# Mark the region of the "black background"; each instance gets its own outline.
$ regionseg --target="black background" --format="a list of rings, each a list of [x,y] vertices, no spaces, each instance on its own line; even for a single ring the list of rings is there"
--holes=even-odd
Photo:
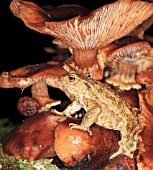
[[[11,0],[0,0],[0,72],[6,71],[10,71],[19,67],[30,64],[34,64],[46,62],[50,60],[50,55],[44,52],[44,46],[52,46],[53,37],[45,34],[41,34],[28,28],[24,24],[20,19],[15,17],[10,10],[9,7]],[[22,94],[21,89],[16,88],[10,89],[6,89],[0,88],[0,117],[8,117],[17,124],[19,120],[20,122],[21,115],[19,114],[16,106],[19,98]],[[110,0],[84,0],[80,1],[76,0],[68,0],[70,1],[62,0],[36,0],[32,2],[36,2],[39,6],[48,5],[56,6],[64,4],[79,4],[83,6],[87,7],[92,10],[97,8],[107,3],[114,2]],[[26,90],[23,92],[26,93]]]

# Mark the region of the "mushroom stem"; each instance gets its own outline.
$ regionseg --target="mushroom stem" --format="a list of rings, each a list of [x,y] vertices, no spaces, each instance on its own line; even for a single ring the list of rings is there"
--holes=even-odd
[[[56,105],[60,104],[60,100],[53,100],[49,97],[47,85],[45,81],[46,80],[41,80],[37,83],[32,85],[32,97],[36,99],[36,101],[37,99],[41,107],[41,110],[40,108],[39,112],[42,111],[48,111],[52,106],[56,106]]]
[[[79,49],[73,49],[73,54],[75,65],[80,66],[78,67],[82,69],[86,68],[91,67],[96,63],[96,59],[97,53],[98,52],[97,49],[87,49],[83,50]]]

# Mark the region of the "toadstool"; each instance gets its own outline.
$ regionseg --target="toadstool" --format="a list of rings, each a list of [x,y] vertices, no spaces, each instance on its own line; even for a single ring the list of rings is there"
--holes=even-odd
[[[10,5],[10,8],[15,15],[16,16],[23,20],[24,23],[30,28],[44,34],[48,34],[58,39],[72,50],[73,61],[70,66],[71,67],[66,66],[67,72],[71,69],[79,70],[79,72],[86,75],[90,75],[94,79],[102,79],[103,75],[103,70],[105,66],[103,58],[97,58],[98,50],[102,47],[108,45],[119,38],[123,37],[131,32],[139,25],[153,14],[153,3],[151,3],[140,1],[116,1],[112,3],[103,6],[93,11],[87,15],[83,16],[79,15],[73,18],[67,20],[59,21],[54,21],[50,19],[48,15],[46,15],[42,8],[31,2],[24,1],[18,0],[13,0]]]
[[[17,69],[7,72],[5,72],[1,73],[0,78],[0,87],[3,88],[19,88],[24,89],[30,86],[31,86],[31,89],[32,97],[38,101],[40,105],[40,108],[38,112],[47,111],[53,106],[60,104],[60,101],[58,100],[52,100],[49,96],[48,89],[48,85],[55,88],[58,88],[64,91],[64,90],[61,85],[59,80],[60,76],[67,73],[61,66],[62,65],[56,65],[44,63],[41,64],[29,65],[21,67]]]
[[[136,74],[144,71],[152,67],[153,65],[152,46],[151,48],[150,44],[144,41],[139,41],[137,42],[131,43],[122,47],[119,48],[111,52],[107,58],[107,59],[110,63],[109,62],[109,67],[113,67],[112,75],[110,77],[106,78],[106,82],[118,87],[123,90],[129,90],[133,88],[134,89],[140,89],[141,87],[141,85],[137,82],[136,81]]]
[[[143,170],[143,169],[147,170],[151,170],[153,166],[152,157],[153,159],[153,125],[152,127],[153,121],[153,88],[151,85],[149,88],[140,92],[139,95],[140,110],[139,121],[143,129],[143,131],[141,135],[142,137],[142,141],[144,146],[141,147],[144,147],[144,152],[140,153],[139,154],[137,158],[137,163],[138,169]]]

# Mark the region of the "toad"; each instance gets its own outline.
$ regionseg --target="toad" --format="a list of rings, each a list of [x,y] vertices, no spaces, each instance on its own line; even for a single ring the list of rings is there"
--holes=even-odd
[[[69,125],[71,130],[74,128],[89,132],[90,135],[92,135],[92,130],[91,132],[90,127],[95,123],[99,125],[104,128],[109,129],[116,130],[120,131],[121,136],[121,140],[118,142],[119,146],[119,150],[112,154],[109,159],[111,159],[121,154],[124,154],[132,158],[134,157],[134,152],[137,150],[140,139],[140,135],[139,135],[142,130],[141,126],[139,125],[138,118],[138,113],[136,109],[131,107],[127,102],[118,95],[115,91],[105,84],[102,84],[101,82],[79,74],[71,70],[70,72],[62,76],[61,76],[60,80],[62,84],[66,91],[73,95],[75,99],[72,102],[62,113],[54,109],[51,110],[56,114],[61,115],[65,115],[69,117],[78,111],[82,108],[85,108],[86,113],[82,120],[81,124],[77,124],[71,123]]]

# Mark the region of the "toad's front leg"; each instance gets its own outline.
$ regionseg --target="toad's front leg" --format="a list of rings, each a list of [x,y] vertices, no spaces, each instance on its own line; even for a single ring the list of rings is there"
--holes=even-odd
[[[56,109],[52,109],[52,112],[56,113],[56,114],[64,116],[65,115],[69,117],[72,117],[70,116],[74,114],[81,109],[81,103],[80,105],[79,101],[76,100],[74,101],[70,104],[68,105],[66,109],[62,112],[57,111]]]
[[[88,110],[83,118],[82,122],[80,122],[82,123],[78,125],[78,124],[71,123],[69,124],[70,128],[70,130],[75,129],[79,129],[84,131],[88,131],[90,135],[92,135],[92,131],[90,130],[90,126],[95,123],[99,115],[99,113],[100,115],[102,111],[100,106],[96,103],[93,105],[92,106],[89,110]]]

